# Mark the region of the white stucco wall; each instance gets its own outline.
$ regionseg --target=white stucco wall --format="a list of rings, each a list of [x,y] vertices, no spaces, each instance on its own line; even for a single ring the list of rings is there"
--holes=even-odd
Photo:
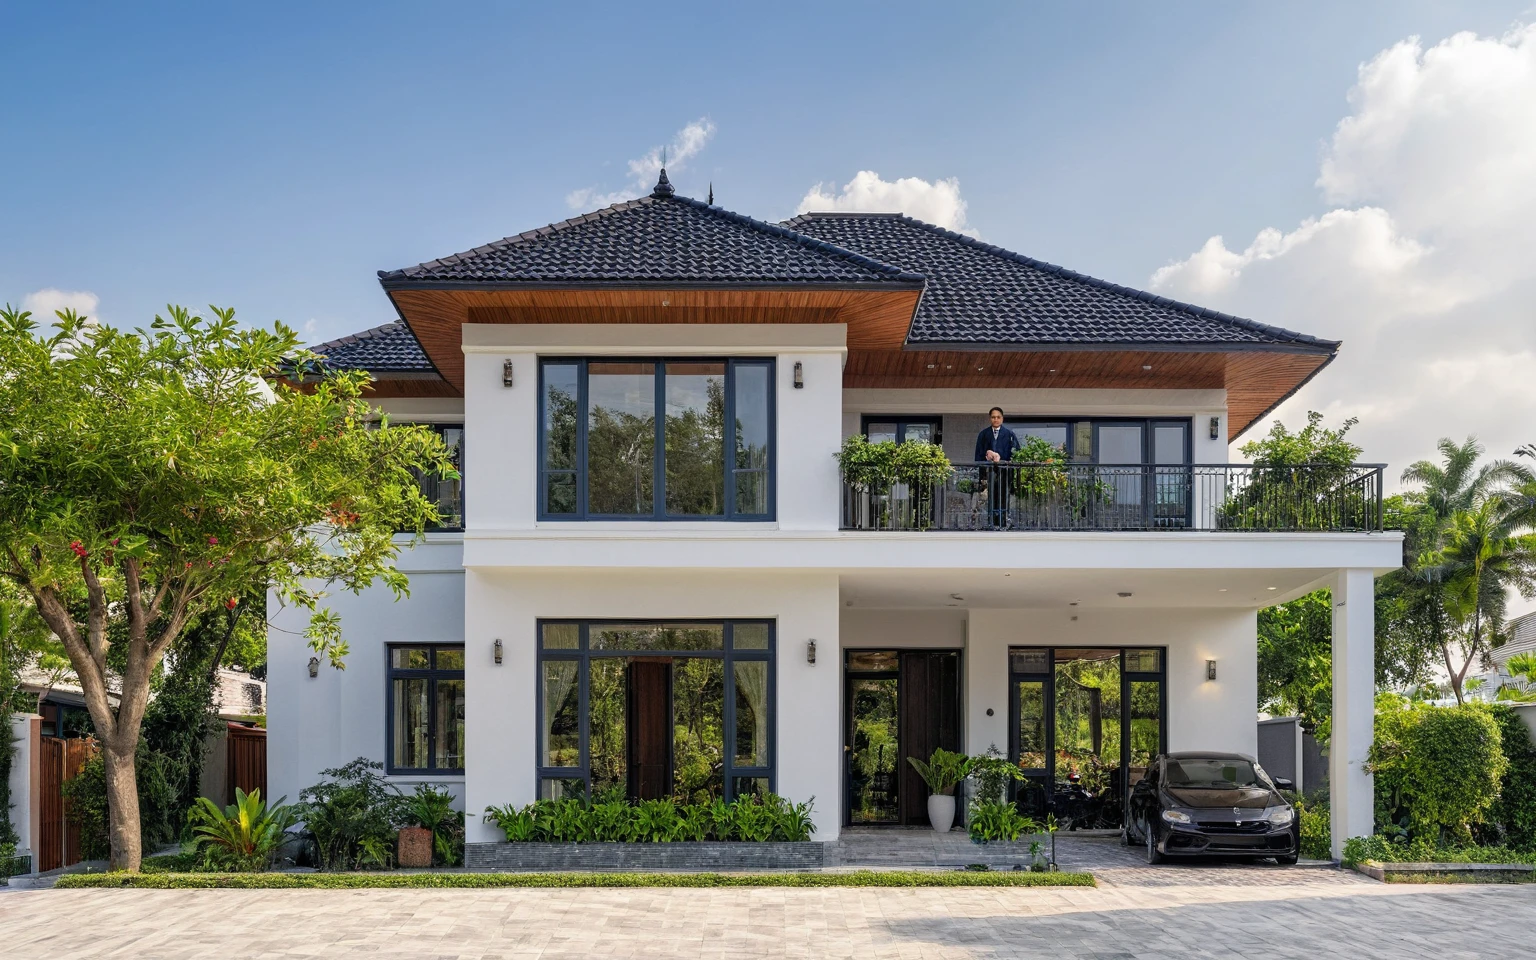
[[[1257,723],[1256,610],[1231,609],[1117,610],[1071,608],[1044,610],[971,610],[964,668],[967,688],[967,750],[980,753],[992,742],[1006,750],[1010,708],[1007,653],[1009,646],[1163,646],[1167,648],[1168,750],[1207,749],[1257,754]],[[1205,660],[1218,660],[1217,681],[1206,681]]]
[[[961,648],[965,645],[966,611],[962,608],[939,610],[900,610],[845,608],[841,612],[841,641],[844,648]]]
[[[319,781],[321,769],[336,767],[361,756],[383,763],[386,759],[386,645],[393,643],[458,643],[464,639],[464,578],[461,545],[448,535],[434,535],[434,541],[405,551],[398,564],[410,579],[410,597],[395,601],[383,587],[374,587],[357,596],[343,592],[325,601],[340,617],[342,634],[349,648],[344,670],[336,670],[322,659],[317,678],[308,677],[308,661],[313,654],[302,633],[309,619],[301,610],[281,608],[273,595],[267,601],[273,628],[268,633],[268,779],[270,795],[296,801],[300,790]],[[446,785],[458,796],[462,793],[462,777],[392,777],[406,791],[419,779]]]
[[[493,828],[481,824],[476,814],[488,805],[525,804],[536,797],[536,622],[541,618],[774,618],[777,622],[777,793],[797,802],[814,798],[818,840],[836,839],[840,822],[841,751],[838,586],[836,577],[823,574],[737,574],[695,570],[635,573],[607,571],[548,573],[471,569],[466,576],[468,763],[467,803],[470,841],[499,839]],[[496,637],[504,641],[503,665],[490,665],[490,648]],[[806,662],[806,644],[817,639],[817,664]]]

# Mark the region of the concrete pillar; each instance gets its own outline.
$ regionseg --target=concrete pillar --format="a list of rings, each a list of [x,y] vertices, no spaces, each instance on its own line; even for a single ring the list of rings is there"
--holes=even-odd
[[[10,716],[7,724],[0,728],[0,735],[10,736],[15,744],[8,781],[11,809],[7,812],[18,838],[17,854],[33,854],[33,873],[37,872],[36,855],[40,838],[39,776],[40,772],[39,747],[41,717],[34,714],[17,713]],[[0,815],[7,815],[3,810]]]
[[[1351,837],[1370,835],[1373,831],[1373,778],[1365,767],[1374,732],[1374,575],[1371,569],[1350,568],[1337,572],[1333,595],[1332,665],[1333,669],[1332,729],[1329,760],[1332,844],[1333,857],[1341,858],[1344,841]]]

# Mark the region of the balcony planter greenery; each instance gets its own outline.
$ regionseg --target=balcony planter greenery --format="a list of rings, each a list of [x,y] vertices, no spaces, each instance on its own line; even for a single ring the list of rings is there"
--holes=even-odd
[[[955,814],[955,789],[969,774],[971,758],[938,747],[926,763],[915,757],[908,756],[908,761],[924,781],[930,792],[927,804],[930,823],[936,832],[947,833],[953,825]]]
[[[898,444],[893,441],[870,442],[861,434],[847,438],[836,457],[844,480],[848,525],[858,529],[926,529],[934,524],[935,491],[955,472],[941,446],[922,440],[911,440]]]

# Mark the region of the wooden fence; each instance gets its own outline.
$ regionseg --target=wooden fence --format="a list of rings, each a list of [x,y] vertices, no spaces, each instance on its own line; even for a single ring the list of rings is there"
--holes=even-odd
[[[267,800],[266,753],[267,741],[265,729],[230,723],[227,728],[227,752],[226,803],[234,803],[234,791],[237,787],[247,793],[259,788],[263,798]]]
[[[63,795],[63,785],[78,775],[95,751],[95,744],[88,740],[41,737],[39,756],[40,783],[39,788],[41,834],[36,869],[41,872],[72,865],[82,860],[80,829],[68,821],[67,808]]]

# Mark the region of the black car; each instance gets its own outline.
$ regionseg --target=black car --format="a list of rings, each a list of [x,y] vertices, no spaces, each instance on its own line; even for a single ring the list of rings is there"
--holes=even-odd
[[[1144,846],[1148,863],[1161,863],[1165,857],[1205,856],[1272,858],[1283,864],[1297,863],[1300,843],[1299,823],[1294,809],[1279,792],[1292,789],[1290,780],[1270,778],[1254,758],[1242,754],[1211,752],[1181,752],[1158,756],[1149,767],[1146,776],[1133,787],[1127,809],[1124,842]]]

